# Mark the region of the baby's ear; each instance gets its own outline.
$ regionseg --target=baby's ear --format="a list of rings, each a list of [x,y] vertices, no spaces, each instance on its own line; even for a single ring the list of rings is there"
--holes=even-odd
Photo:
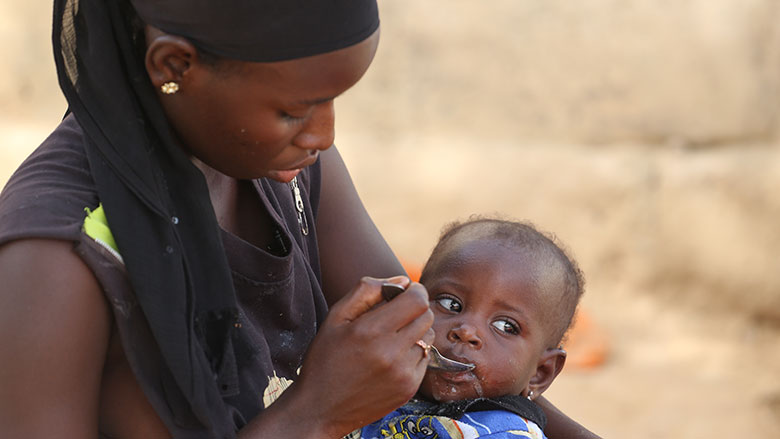
[[[549,348],[541,356],[537,365],[536,373],[531,378],[529,382],[529,390],[532,391],[532,398],[539,396],[549,387],[563,368],[566,358],[566,353],[563,349],[557,348]]]

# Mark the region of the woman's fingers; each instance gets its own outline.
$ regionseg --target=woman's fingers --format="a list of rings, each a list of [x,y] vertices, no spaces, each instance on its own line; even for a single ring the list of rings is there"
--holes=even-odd
[[[405,277],[401,276],[387,279],[380,279],[364,277],[355,288],[331,308],[328,318],[332,324],[339,325],[349,323],[356,323],[358,332],[363,328],[369,334],[373,333],[377,335],[397,332],[416,321],[425,314],[430,314],[428,295],[424,287],[418,283],[412,283]],[[381,292],[382,285],[389,282],[407,286],[407,289],[389,302],[384,302]],[[422,334],[432,325],[432,314],[423,319],[424,323],[415,327],[413,331]]]
[[[351,292],[333,306],[308,352],[298,384],[309,388],[323,419],[330,419],[337,425],[355,426],[370,422],[401,405],[414,395],[424,375],[428,360],[424,355],[424,350],[415,343],[421,339],[427,343],[433,342],[434,336],[432,329],[433,316],[428,306],[427,293],[421,285],[413,284],[404,292],[385,304],[381,295],[381,285],[389,281],[407,286],[409,282],[407,277],[387,279],[364,278]]]
[[[396,276],[396,277],[385,279],[380,279],[368,277],[363,277],[358,285],[349,293],[332,307],[329,313],[329,318],[336,322],[351,322],[355,320],[366,313],[383,300],[381,293],[381,286],[385,283],[393,283],[398,284],[404,287],[408,286],[410,282],[408,278],[404,276]]]
[[[433,342],[432,329],[433,315],[429,308],[426,290],[419,284],[413,284],[402,294],[386,303],[381,301],[381,285],[387,281],[364,277],[359,286],[334,306],[323,327],[341,330],[344,338],[352,345],[362,347],[358,350],[365,356],[373,358],[377,365],[384,363],[394,366],[400,364],[407,368],[417,363],[416,359],[413,363],[407,353],[417,340],[424,339],[428,342]]]
[[[417,340],[421,340],[427,344],[432,344],[435,338],[435,334],[431,326],[432,326],[434,318],[432,311],[426,309],[426,311],[410,322],[401,328],[396,333],[399,340],[403,340],[412,341],[414,344]]]
[[[372,309],[364,314],[364,318],[369,321],[374,327],[379,328],[384,331],[398,331],[415,321],[423,314],[430,312],[429,301],[427,292],[421,284],[417,283],[412,283],[405,292],[401,293],[389,302],[380,305]]]
[[[431,356],[428,350],[429,344],[423,339],[418,339],[412,346],[409,354],[412,359],[412,364],[414,365],[415,373],[422,377],[425,373],[428,365],[431,360]]]

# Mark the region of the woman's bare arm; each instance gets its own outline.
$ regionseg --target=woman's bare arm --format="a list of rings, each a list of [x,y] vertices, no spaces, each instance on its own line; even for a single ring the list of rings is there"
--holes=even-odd
[[[600,439],[600,437],[591,432],[556,408],[545,397],[539,397],[534,400],[540,406],[541,406],[547,417],[548,422],[544,432],[549,439]]]
[[[110,332],[110,311],[94,276],[72,249],[72,243],[52,240],[21,240],[0,247],[0,365],[0,437],[39,438],[96,438],[98,434],[98,416],[100,383]]]
[[[321,153],[323,184],[317,222],[317,229],[324,288],[328,303],[334,303],[348,291],[364,276],[383,277],[405,274],[404,269],[384,239],[365,209],[343,161],[335,146]]]

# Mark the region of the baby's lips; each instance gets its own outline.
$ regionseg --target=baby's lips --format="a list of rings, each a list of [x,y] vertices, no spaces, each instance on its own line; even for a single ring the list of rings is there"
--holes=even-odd
[[[480,380],[475,374],[473,370],[470,371],[453,372],[443,371],[439,371],[439,376],[449,383],[454,384],[459,384],[471,382]]]
[[[478,363],[467,357],[462,355],[459,355],[451,351],[452,350],[441,349],[437,347],[441,354],[450,359],[467,364],[475,364],[475,369],[479,368]]]

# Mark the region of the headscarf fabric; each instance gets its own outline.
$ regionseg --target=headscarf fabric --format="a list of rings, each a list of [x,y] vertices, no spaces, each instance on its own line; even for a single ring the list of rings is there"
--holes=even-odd
[[[178,144],[149,81],[129,18],[137,10],[141,19],[169,33],[188,37],[199,47],[217,55],[240,60],[262,62],[299,58],[341,49],[365,39],[378,28],[376,0],[131,0],[132,5],[125,0],[54,0],[53,45],[60,85],[71,110],[84,132],[86,153],[99,197],[128,272],[131,285],[165,361],[162,386],[172,405],[184,400],[187,414],[174,421],[193,430],[193,437],[234,437],[236,428],[223,398],[240,392],[232,343],[238,316],[238,306],[230,272],[205,179]]]
[[[261,62],[279,61],[304,57],[347,47],[363,40],[372,34],[379,25],[376,2],[356,0],[231,0],[220,2],[208,0],[131,0],[143,21],[167,32],[188,38],[197,46],[219,56],[246,61]]]

